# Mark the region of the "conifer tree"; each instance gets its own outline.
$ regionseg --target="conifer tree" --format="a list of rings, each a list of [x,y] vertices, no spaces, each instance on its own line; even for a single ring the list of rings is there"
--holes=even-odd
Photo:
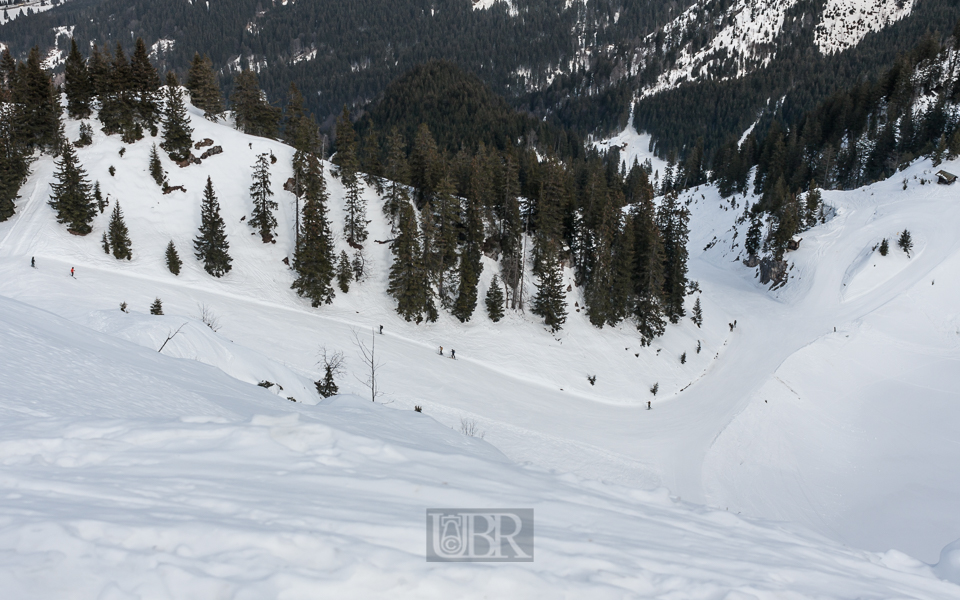
[[[884,238],[879,246],[879,251],[882,256],[887,256],[889,252],[889,246],[887,238]]]
[[[905,229],[901,234],[898,239],[898,246],[909,256],[911,251],[913,247],[912,237],[909,231]]]
[[[301,153],[316,153],[320,148],[319,130],[313,117],[305,111],[305,100],[295,83],[291,83],[289,90],[289,100],[284,115],[284,137],[288,144],[292,146]]]
[[[28,151],[16,136],[14,120],[17,114],[11,105],[0,105],[0,222],[8,219],[15,213],[15,201],[18,197],[19,191],[29,174]]]
[[[104,81],[100,82],[103,88],[100,93],[100,100],[101,108],[97,114],[103,125],[103,131],[109,135],[120,133],[125,143],[132,143],[142,137],[142,128],[136,121],[135,117],[136,101],[133,89],[133,74],[122,47],[118,41],[109,66],[103,74]]]
[[[663,305],[664,255],[662,235],[657,225],[655,211],[651,199],[644,199],[633,209],[633,219],[635,239],[634,248],[634,313],[636,325],[643,344],[648,345],[655,338],[664,333],[665,321]]]
[[[105,254],[110,254],[110,246],[108,236],[106,230],[102,235],[101,244]]]
[[[191,158],[192,138],[193,129],[190,124],[186,109],[175,74],[171,71],[167,73],[166,90],[166,102],[163,118],[163,140],[161,146],[172,160],[179,163]]]
[[[93,198],[95,203],[98,210],[102,215],[108,203],[102,195],[100,187],[99,180],[94,182],[93,193]]]
[[[159,187],[166,189],[167,185],[167,176],[162,166],[156,144],[153,144],[150,155],[149,164],[149,171],[151,176]]]
[[[628,215],[624,220],[624,224],[613,244],[612,275],[612,287],[610,293],[609,309],[607,317],[607,323],[613,326],[632,315],[634,308],[634,286],[633,275],[635,259],[635,234],[632,216]]]
[[[383,209],[385,214],[390,218],[392,229],[396,231],[401,206],[409,201],[406,185],[409,176],[406,155],[405,143],[403,137],[394,126],[387,140],[387,159],[385,173],[388,183],[387,183]]]
[[[60,121],[61,108],[59,102],[59,96],[48,73],[43,70],[38,47],[34,47],[29,53],[27,62],[17,68],[15,83],[13,89],[13,99],[17,107],[16,126],[17,138],[29,146],[48,150],[54,149],[57,144]]]
[[[138,38],[135,45],[135,49],[131,62],[131,82],[135,105],[135,111],[139,122],[148,127],[153,135],[156,134],[159,111],[158,95],[161,85],[160,79],[156,69],[150,62],[143,38]]]
[[[238,74],[234,81],[234,89],[231,98],[235,114],[235,121],[237,129],[249,134],[264,137],[273,138],[277,137],[281,111],[268,103],[262,90],[256,73],[248,69]]]
[[[322,166],[317,158],[311,155],[307,158],[307,165],[303,181],[304,199],[300,229],[292,266],[298,275],[291,287],[301,296],[309,298],[313,307],[331,303],[334,296],[332,282],[336,274],[334,247],[330,226],[327,217],[327,204],[328,198],[322,171]]]
[[[353,271],[348,257],[345,251],[341,251],[338,262],[337,269],[337,280],[338,286],[343,293],[348,293],[350,284],[353,279]]]
[[[64,91],[67,97],[67,109],[69,116],[73,119],[85,119],[91,116],[91,104],[94,92],[86,62],[80,53],[75,39],[71,38],[71,49],[65,63],[65,70]]]
[[[692,310],[691,320],[700,328],[702,324],[703,317],[702,312],[701,302],[699,297],[697,297]]]
[[[532,312],[544,319],[544,323],[554,332],[559,331],[566,320],[567,312],[565,294],[563,286],[563,277],[562,266],[557,251],[551,249],[542,253],[538,271],[539,285],[537,293],[534,299]]]
[[[378,194],[382,193],[382,183],[380,178],[383,176],[383,167],[381,163],[380,156],[381,151],[379,137],[376,130],[371,123],[365,134],[363,141],[363,153],[360,162],[368,184],[376,187]]]
[[[368,236],[366,214],[366,204],[361,192],[360,181],[356,174],[344,182],[346,194],[345,199],[345,213],[344,230],[347,241],[352,244],[359,244],[365,241]]]
[[[175,275],[179,275],[182,265],[182,261],[180,258],[173,241],[171,239],[165,251],[165,260],[169,271]]]
[[[396,310],[405,320],[420,323],[423,319],[427,303],[429,282],[422,260],[422,250],[419,238],[417,222],[412,206],[408,202],[400,205],[398,220],[398,233],[391,246],[394,259],[390,271],[387,291],[397,302]]]
[[[744,248],[749,257],[753,257],[757,256],[761,246],[762,239],[762,227],[760,217],[757,213],[751,216],[751,224],[745,237]]]
[[[108,47],[104,46],[105,52],[101,52],[98,46],[94,45],[91,50],[90,57],[87,64],[90,81],[94,96],[98,98],[102,104],[106,96],[109,92],[109,70],[110,72],[109,61],[110,57]]]
[[[86,121],[80,123],[78,141],[73,145],[76,147],[85,147],[91,145],[93,141],[92,136],[93,133],[92,128]]]
[[[663,303],[665,314],[672,323],[677,323],[685,313],[683,305],[687,281],[686,277],[688,252],[686,247],[689,231],[688,223],[689,211],[679,201],[677,193],[670,193],[663,199],[657,217],[657,224],[663,238],[664,265],[663,270]]]
[[[128,229],[124,222],[123,215],[119,202],[116,202],[114,206],[109,225],[108,231],[110,244],[114,257],[119,260],[124,259],[131,260],[132,257],[131,246]]]
[[[356,176],[360,166],[359,160],[357,135],[350,117],[348,106],[344,105],[342,113],[337,119],[335,132],[336,140],[336,153],[333,158],[333,163],[340,167],[340,177],[346,186],[348,181]]]
[[[70,232],[79,235],[87,235],[92,229],[90,225],[95,215],[96,207],[91,192],[91,186],[71,144],[66,142],[57,165],[57,170],[55,174],[56,182],[50,184],[53,191],[49,203],[57,212],[57,222],[67,224]]]
[[[216,277],[221,277],[231,270],[232,258],[228,255],[229,246],[225,232],[225,224],[220,214],[220,208],[212,184],[212,179],[208,177],[201,208],[201,225],[199,231],[199,235],[195,238],[194,243],[196,257],[204,263],[204,269],[210,274]]]
[[[485,297],[485,304],[488,315],[492,322],[497,322],[503,318],[504,314],[504,296],[499,277],[495,274]]]
[[[199,109],[204,111],[204,117],[210,120],[214,120],[224,113],[224,102],[217,79],[217,75],[213,69],[211,60],[207,56],[201,57],[199,53],[195,53],[187,78],[186,87],[190,93],[191,103]]]
[[[805,199],[805,222],[807,229],[816,226],[822,205],[822,195],[815,182],[811,182],[810,186]]]
[[[327,398],[336,395],[338,392],[338,387],[335,382],[334,378],[333,367],[329,365],[325,365],[325,372],[324,377],[322,380],[315,382],[315,384],[317,391],[322,397]]]
[[[592,325],[601,328],[607,321],[615,321],[614,311],[612,306],[613,274],[613,251],[614,237],[618,229],[617,218],[618,212],[608,200],[601,209],[603,213],[593,233],[593,243],[590,249],[590,277],[586,282],[585,297],[588,317]]]
[[[150,310],[151,315],[163,315],[162,301],[157,297],[151,305]]]
[[[466,210],[462,220],[464,240],[459,262],[459,291],[451,313],[462,322],[467,322],[471,317],[477,305],[479,279],[482,272],[482,251],[484,239],[483,202],[480,190],[488,187],[489,181],[482,169],[486,156],[481,154],[473,162],[469,195],[466,200]]]
[[[251,198],[253,202],[253,210],[249,221],[250,226],[257,230],[263,242],[268,243],[272,240],[277,223],[272,211],[278,208],[277,203],[272,199],[273,195],[270,185],[270,163],[268,154],[264,153],[258,156],[257,161],[253,167],[252,182],[250,189]]]
[[[448,307],[450,302],[449,296],[451,291],[447,284],[452,278],[452,273],[458,266],[458,258],[457,249],[459,216],[460,212],[460,200],[453,195],[455,191],[450,175],[445,173],[436,186],[436,193],[432,203],[434,228],[432,246],[434,251],[433,262],[430,267],[432,277],[437,283],[439,297],[442,306]]]
[[[417,130],[410,156],[410,183],[416,193],[416,205],[421,210],[425,203],[431,201],[435,190],[435,186],[439,183],[438,170],[440,158],[436,143],[429,128],[426,124],[421,124]]]

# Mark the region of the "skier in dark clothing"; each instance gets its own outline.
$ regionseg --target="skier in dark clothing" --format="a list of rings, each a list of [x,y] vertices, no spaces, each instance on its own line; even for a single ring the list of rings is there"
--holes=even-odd
[[[451,358],[454,359],[455,359],[455,349],[451,349]]]
[[[35,257],[31,257],[31,266],[32,268],[36,268],[35,259]]]
[[[440,345],[439,350],[440,355],[443,355],[443,347],[441,346]]]
[[[647,409],[650,410],[652,408],[651,403],[651,401],[648,401],[648,405]]]
[[[382,336],[383,330],[383,325],[380,325],[379,328],[379,332]]]

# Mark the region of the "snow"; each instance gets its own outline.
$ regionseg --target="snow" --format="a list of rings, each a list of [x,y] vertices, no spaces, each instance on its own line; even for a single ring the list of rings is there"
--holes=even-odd
[[[165,38],[161,38],[151,45],[150,56],[155,60],[159,54],[168,52],[173,49],[177,40]]]
[[[196,361],[174,359],[0,296],[0,359],[6,372],[0,429],[0,553],[0,581],[5,597],[190,598],[318,597],[477,598],[508,594],[512,597],[676,597],[677,592],[702,597],[826,597],[944,597],[958,588],[933,577],[929,568],[907,557],[875,555],[842,547],[815,536],[690,506],[663,492],[642,492],[516,466],[488,444],[453,431],[424,414],[387,408],[354,396],[338,396],[317,406],[286,402]],[[423,560],[425,506],[533,506],[537,517],[536,561],[519,565],[435,564]]]
[[[815,31],[815,43],[823,54],[828,55],[857,45],[868,33],[880,30],[909,15],[914,5],[914,0],[827,0],[820,20]]]
[[[633,123],[632,110],[627,127],[618,134],[610,138],[594,143],[595,147],[602,151],[619,146],[621,159],[628,171],[635,161],[642,166],[649,159],[654,173],[664,173],[667,163],[655,155],[650,149],[651,139],[651,134],[637,132]],[[652,173],[649,178],[653,179]]]
[[[749,198],[721,199],[711,186],[683,193],[691,208],[690,278],[699,282],[705,319],[701,330],[686,318],[645,349],[630,325],[599,330],[588,324],[577,287],[567,295],[570,314],[564,330],[553,336],[530,314],[512,311],[495,325],[479,310],[466,325],[443,313],[438,323],[418,326],[398,319],[385,291],[391,234],[372,189],[365,189],[371,238],[365,249],[371,274],[332,304],[316,310],[290,290],[294,197],[280,188],[290,174],[291,148],[207,121],[191,108],[195,140],[210,137],[226,151],[182,170],[162,157],[171,183],[188,189],[164,196],[146,173],[152,138],[127,146],[94,128],[94,145],[77,150],[90,175],[123,208],[133,244],[133,261],[117,261],[98,246],[110,212],[98,216],[89,237],[70,236],[46,204],[53,164],[46,155],[35,162],[14,217],[0,226],[0,414],[0,581],[5,597],[153,597],[469,597],[870,597],[957,598],[960,589],[935,577],[957,578],[950,543],[960,538],[960,468],[955,462],[960,315],[957,311],[960,211],[955,187],[920,184],[935,168],[920,160],[895,180],[854,191],[823,193],[837,217],[805,233],[786,286],[770,292],[738,260],[745,226],[735,224]],[[432,506],[517,506],[537,509],[536,562],[519,566],[456,565],[430,566],[423,561],[423,510]],[[202,187],[209,174],[220,200],[235,268],[222,280],[208,276],[192,256]],[[250,167],[261,152],[275,153],[272,176],[279,226],[276,244],[263,244],[248,225]],[[348,373],[339,381],[344,396],[323,403],[312,389],[320,347],[346,352]],[[376,337],[384,396],[371,404],[353,339],[380,326],[386,329]],[[328,175],[334,229],[342,227],[343,186]],[[162,257],[172,239],[185,263],[179,278],[167,272]],[[643,136],[630,129],[607,143],[627,144],[625,157],[646,147]],[[198,303],[212,307],[224,326],[215,333],[197,320]],[[908,227],[916,246],[909,259],[895,246],[895,236]],[[459,434],[461,419],[474,419],[484,441]],[[892,242],[889,257],[866,253],[885,236]],[[484,257],[481,298],[496,267]],[[163,299],[164,317],[145,314],[156,297]],[[457,350],[457,361],[437,355],[439,345]],[[66,121],[67,138],[76,139],[79,123]],[[164,339],[186,322],[159,354]]]

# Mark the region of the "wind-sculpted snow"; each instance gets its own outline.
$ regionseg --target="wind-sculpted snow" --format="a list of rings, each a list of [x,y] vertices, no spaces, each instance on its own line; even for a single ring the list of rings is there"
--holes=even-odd
[[[928,567],[894,553],[879,555],[846,549],[819,537],[690,506],[663,492],[642,492],[515,466],[490,445],[447,428],[423,413],[393,410],[354,396],[339,396],[315,406],[287,402],[256,386],[240,382],[196,361],[182,361],[94,331],[0,296],[0,362],[5,370],[0,409],[0,584],[4,598],[355,598],[517,598],[734,597],[943,598],[959,590],[933,577]],[[433,506],[525,506],[536,510],[536,562],[515,564],[439,564],[424,562],[424,509]]]

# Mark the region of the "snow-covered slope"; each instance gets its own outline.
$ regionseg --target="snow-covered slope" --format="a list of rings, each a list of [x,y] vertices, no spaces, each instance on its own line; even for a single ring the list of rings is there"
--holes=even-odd
[[[933,577],[929,568],[894,551],[881,556],[847,549],[819,537],[689,506],[662,492],[642,492],[516,467],[490,445],[446,428],[427,415],[390,409],[354,396],[340,396],[316,406],[290,403],[194,361],[175,359],[93,331],[21,303],[0,297],[0,363],[4,368],[0,429],[0,583],[5,598],[337,598],[638,597],[885,597],[944,598],[960,589]],[[425,563],[424,508],[441,506],[526,506],[536,510],[536,562],[511,565]]]
[[[779,46],[785,43],[783,35],[815,21],[814,44],[822,54],[831,54],[855,46],[870,32],[878,31],[911,14],[914,4],[913,0],[827,0],[819,15],[813,7],[807,7],[804,14],[796,14],[797,0],[737,0],[731,3],[712,0],[703,0],[694,3],[658,32],[647,36],[642,58],[655,55],[655,40],[661,39],[676,55],[671,68],[665,70],[654,83],[641,89],[641,97],[652,95],[690,81],[741,77],[757,69],[768,66],[776,59]]]
[[[691,189],[691,278],[700,283],[704,327],[684,319],[646,349],[630,326],[597,330],[586,321],[579,289],[569,292],[570,317],[562,333],[553,336],[531,315],[516,312],[494,325],[480,311],[465,325],[444,314],[435,325],[402,322],[385,292],[390,234],[372,190],[366,189],[372,242],[365,249],[372,274],[329,306],[313,309],[289,289],[293,274],[281,261],[292,253],[293,196],[279,189],[290,173],[290,148],[205,121],[194,112],[195,139],[211,138],[226,151],[183,170],[165,161],[171,182],[188,190],[164,196],[146,173],[151,138],[126,147],[96,131],[94,144],[78,153],[113,202],[121,202],[133,242],[134,260],[118,262],[98,245],[109,213],[99,216],[91,236],[68,235],[46,203],[53,164],[47,156],[37,161],[14,218],[0,225],[0,294],[112,336],[101,335],[7,301],[0,315],[13,315],[0,339],[4,370],[19,376],[0,396],[28,419],[1,431],[33,449],[81,444],[69,458],[23,459],[54,468],[42,481],[61,479],[69,463],[90,464],[82,484],[16,483],[48,500],[36,518],[40,531],[77,535],[76,573],[114,555],[117,574],[131,565],[159,564],[147,549],[160,538],[171,581],[190,581],[194,575],[241,582],[247,565],[262,565],[259,582],[289,590],[319,577],[307,561],[333,560],[343,571],[342,588],[425,595],[458,581],[495,596],[497,579],[472,580],[472,570],[435,573],[401,552],[422,552],[421,530],[423,477],[453,485],[441,506],[526,506],[547,498],[564,505],[545,522],[546,552],[532,571],[514,570],[503,580],[521,590],[614,590],[611,595],[664,595],[674,576],[681,596],[720,596],[737,586],[758,596],[783,597],[787,591],[831,597],[952,597],[960,591],[936,582],[898,579],[884,565],[926,577],[929,569],[897,552],[876,555],[837,550],[833,543],[806,533],[777,533],[802,542],[806,570],[797,571],[768,537],[773,530],[707,511],[721,529],[700,529],[691,506],[664,501],[663,485],[685,500],[758,517],[793,520],[851,546],[886,552],[893,547],[933,564],[943,546],[960,537],[960,520],[950,501],[960,495],[960,467],[950,460],[960,371],[955,367],[959,210],[955,188],[932,185],[929,161],[910,167],[906,191],[899,181],[827,196],[838,217],[805,233],[786,287],[770,293],[737,260],[743,233],[731,228],[746,199],[721,200],[713,188]],[[309,382],[319,377],[318,349],[344,350],[349,363],[340,391],[368,396],[353,334],[368,336],[380,324],[386,328],[376,339],[384,410],[320,402]],[[207,275],[191,255],[203,183],[210,175],[220,199],[235,269],[220,281]],[[347,462],[335,435],[304,433],[301,448],[320,448],[322,474],[312,461],[270,446],[273,433],[253,417],[260,414],[317,422],[364,438]],[[280,226],[276,244],[263,244],[249,226],[249,168],[259,153],[272,151],[278,160],[272,169]],[[906,227],[914,233],[915,255],[877,258],[867,250]],[[375,504],[351,493],[401,489],[381,516],[364,516]],[[673,522],[705,537],[679,540],[655,517],[664,506],[679,510]],[[184,485],[177,505],[150,504],[164,478]],[[106,434],[76,435],[70,427],[91,418],[102,431],[119,418],[117,446]],[[364,464],[359,455],[379,456],[376,444],[404,446],[402,461]],[[163,250],[173,239],[186,263],[179,278],[165,270]],[[11,539],[51,552],[6,512]],[[328,175],[334,228],[342,225],[343,188]],[[199,303],[218,313],[223,327],[216,335],[197,321]],[[473,420],[495,450],[459,434],[461,419]],[[96,498],[130,507],[115,528]],[[73,502],[104,518],[69,522]],[[180,388],[158,378],[176,364],[197,375],[174,377]],[[901,313],[932,316],[922,327],[897,324]],[[180,418],[200,414],[228,421],[183,425]],[[247,476],[212,483],[203,478],[232,469]],[[728,569],[700,560],[706,555],[738,558]],[[298,526],[329,533],[331,542],[298,535]],[[116,482],[142,476],[142,485],[121,494]],[[48,334],[26,334],[15,327],[35,320]],[[165,317],[144,314],[157,296],[163,300]],[[124,438],[144,440],[142,455],[111,450],[133,448]],[[905,387],[875,382],[878,371],[903,380]],[[591,524],[577,529],[571,497]],[[171,524],[182,509],[201,525]],[[496,268],[485,258],[481,295]],[[185,329],[158,354],[164,338],[185,322]],[[457,350],[457,361],[437,355],[439,345]],[[403,587],[437,576],[437,588]],[[32,363],[43,366],[43,377],[27,377]],[[43,337],[69,328],[71,339]],[[67,136],[76,138],[78,123],[68,121]],[[385,538],[402,550],[380,551]],[[170,523],[151,529],[155,513]],[[342,554],[357,539],[360,552]],[[284,387],[257,388],[264,379]],[[389,526],[401,513],[407,525]],[[178,470],[195,474],[177,481]]]

